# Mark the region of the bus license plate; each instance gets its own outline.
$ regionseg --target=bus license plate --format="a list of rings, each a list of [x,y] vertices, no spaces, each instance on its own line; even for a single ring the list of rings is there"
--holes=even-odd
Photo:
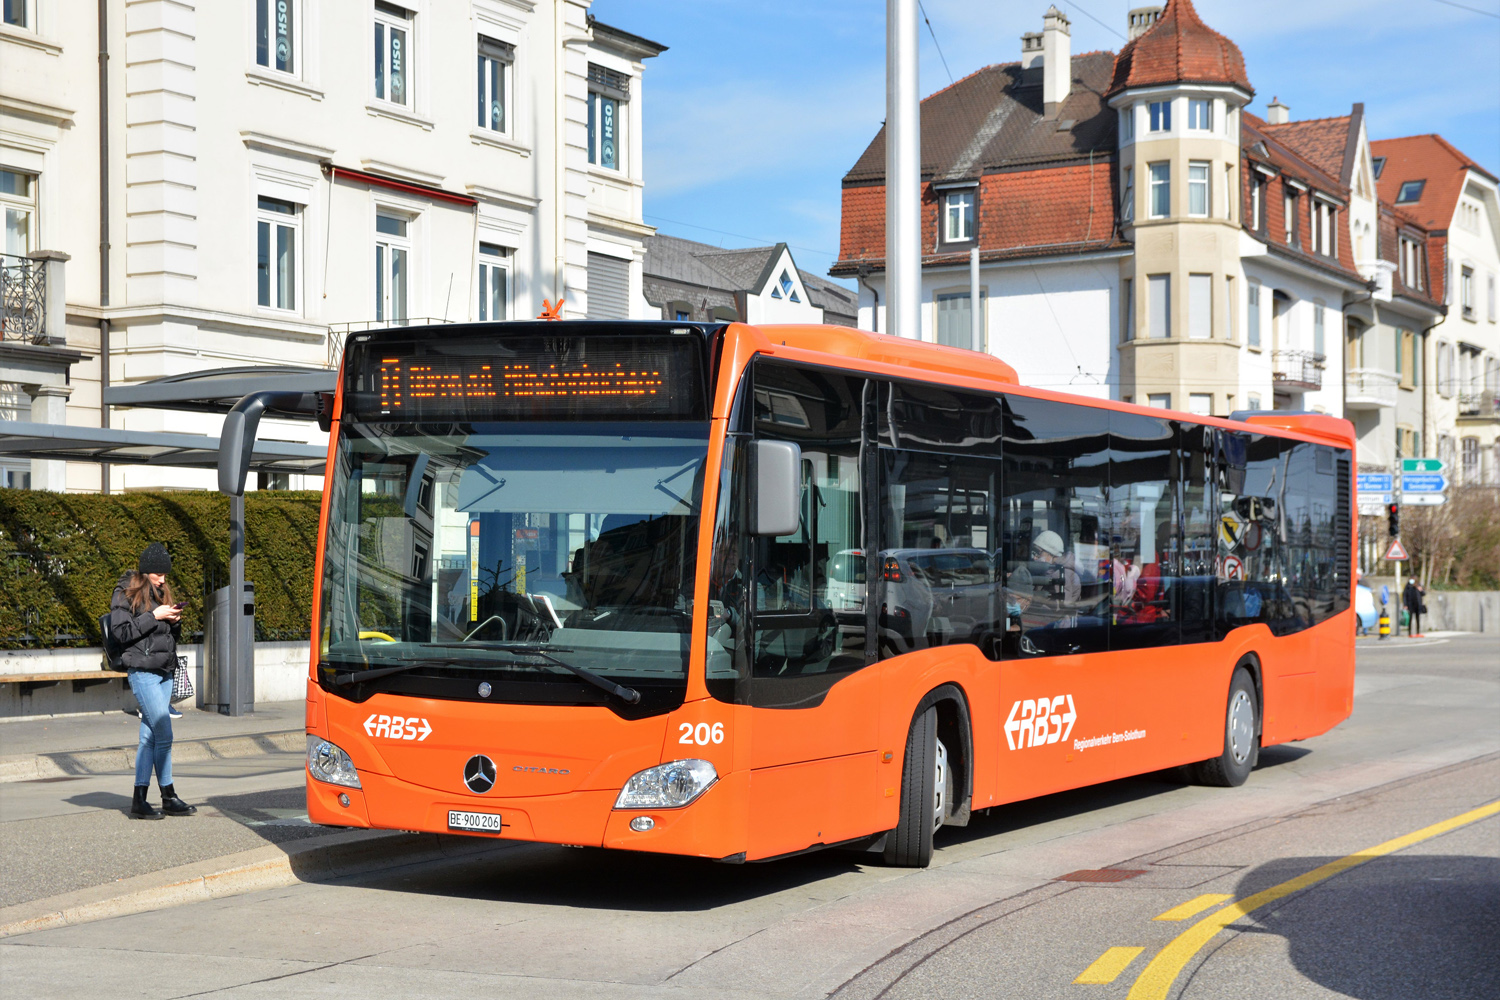
[[[501,815],[494,813],[480,813],[464,811],[450,810],[448,814],[448,822],[450,829],[467,831],[500,833],[502,829]]]

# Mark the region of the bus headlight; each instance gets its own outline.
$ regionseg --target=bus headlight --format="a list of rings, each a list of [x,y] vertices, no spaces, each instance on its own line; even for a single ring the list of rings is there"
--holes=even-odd
[[[308,740],[307,767],[310,774],[318,780],[328,783],[356,788],[361,787],[357,772],[349,755],[338,746],[322,738],[309,735]]]
[[[627,781],[615,804],[614,809],[648,809],[675,808],[688,805],[715,783],[717,779],[716,768],[707,760],[689,759],[667,763],[638,772]]]

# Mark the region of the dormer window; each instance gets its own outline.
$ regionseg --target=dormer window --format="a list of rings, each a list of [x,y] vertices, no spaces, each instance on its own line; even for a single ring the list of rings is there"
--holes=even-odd
[[[945,242],[961,242],[973,240],[975,196],[973,189],[965,190],[947,192],[944,197],[944,215],[943,238]]]
[[[1150,102],[1149,106],[1150,132],[1171,131],[1171,101],[1161,101],[1159,102]]]
[[[1426,179],[1403,182],[1399,190],[1396,200],[1396,204],[1406,204],[1418,202],[1422,195]]]
[[[1379,180],[1385,166],[1387,157],[1382,156],[1373,157],[1372,164],[1372,171],[1375,179]]]
[[[1212,119],[1213,101],[1206,99],[1189,99],[1188,104],[1188,130],[1212,131]]]

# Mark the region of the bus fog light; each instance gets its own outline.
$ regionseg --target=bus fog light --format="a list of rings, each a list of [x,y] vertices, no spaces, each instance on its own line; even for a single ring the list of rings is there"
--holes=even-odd
[[[654,828],[655,824],[654,819],[648,816],[638,816],[630,821],[629,826],[633,831],[641,833],[647,832]]]
[[[676,808],[688,805],[715,783],[717,779],[716,769],[708,760],[690,759],[671,762],[638,772],[627,781],[615,804],[615,809],[637,809]]]
[[[341,806],[348,808],[351,801],[349,797],[346,793],[339,793],[338,800]]]
[[[307,769],[314,778],[327,783],[356,788],[360,788],[360,782],[355,768],[349,755],[342,749],[329,741],[313,736],[308,736]]]

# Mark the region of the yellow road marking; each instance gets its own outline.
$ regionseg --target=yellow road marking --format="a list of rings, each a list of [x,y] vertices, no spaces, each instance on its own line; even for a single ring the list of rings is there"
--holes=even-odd
[[[1181,904],[1153,918],[1154,921],[1179,921],[1184,920],[1201,912],[1206,909],[1216,906],[1232,898],[1232,894],[1205,894]]]
[[[1474,822],[1500,813],[1500,801],[1496,801],[1408,834],[1352,854],[1238,901],[1202,919],[1172,940],[1153,958],[1134,983],[1128,995],[1128,1000],[1164,1000],[1183,967],[1224,928],[1246,914],[1349,869]]]
[[[1143,947],[1111,947],[1076,978],[1073,984],[1107,984],[1114,981],[1144,949]]]

